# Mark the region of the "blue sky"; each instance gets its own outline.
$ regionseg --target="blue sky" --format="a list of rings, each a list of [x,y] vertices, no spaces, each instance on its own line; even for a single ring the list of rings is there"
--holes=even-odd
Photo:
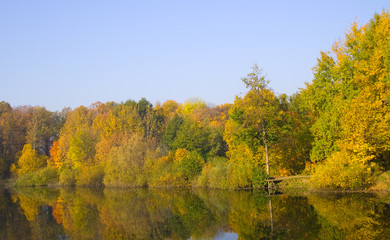
[[[390,0],[320,1],[200,1],[104,1],[94,0],[72,1],[16,1],[0,1],[0,101],[8,101],[12,106],[29,105],[39,105],[53,111],[68,107],[88,106],[95,102],[138,100],[143,97],[154,103],[171,99],[181,102],[196,97],[213,104],[232,103],[236,95],[242,95],[246,91],[240,79],[251,71],[251,66],[256,63],[263,68],[275,93],[293,94],[312,80],[312,68],[321,52],[330,50],[333,42],[343,37],[345,32],[355,20],[361,25],[365,24],[374,14],[390,7]]]

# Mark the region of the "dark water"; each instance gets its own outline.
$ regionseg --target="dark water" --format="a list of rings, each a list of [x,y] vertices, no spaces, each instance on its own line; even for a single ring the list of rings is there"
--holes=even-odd
[[[294,196],[283,195],[270,197],[261,192],[243,191],[236,191],[165,189],[116,189],[94,190],[86,188],[74,189],[25,188],[17,190],[0,190],[0,239],[160,239],[310,239],[390,239],[390,194],[377,195],[371,194],[345,194]]]

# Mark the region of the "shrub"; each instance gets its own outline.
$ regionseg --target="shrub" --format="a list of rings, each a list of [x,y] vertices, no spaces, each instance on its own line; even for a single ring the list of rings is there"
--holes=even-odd
[[[59,179],[57,169],[54,167],[47,167],[38,170],[34,172],[23,175],[18,178],[15,184],[15,186],[40,186],[57,183]]]
[[[70,169],[68,168],[62,168],[61,171],[59,178],[59,182],[61,185],[74,186],[76,183],[76,173]]]
[[[262,188],[266,186],[267,182],[268,175],[267,174],[265,170],[258,164],[253,169],[252,186],[252,187],[257,188]]]
[[[151,183],[151,186],[159,187],[163,186],[167,187],[171,187],[186,186],[187,184],[186,180],[180,175],[170,172],[163,172],[159,177],[154,179],[153,183]]]
[[[230,158],[228,162],[227,169],[228,188],[237,188],[258,187],[262,186],[263,182],[267,176],[262,168],[262,166],[259,161],[247,146],[240,145],[232,149],[228,152]]]
[[[188,150],[184,149],[177,149],[176,153],[175,154],[175,159],[174,161],[177,165],[178,172],[187,180],[190,182],[191,181],[198,175],[200,174],[202,170],[202,166],[204,165],[204,161],[200,154],[194,151],[190,152]]]
[[[163,187],[181,186],[185,186],[189,184],[185,180],[182,175],[178,170],[177,165],[172,162],[174,157],[172,152],[170,152],[169,156],[165,156],[157,159],[147,159],[145,166],[145,171],[148,177],[148,186],[158,187],[165,186]]]
[[[90,167],[84,167],[81,172],[77,178],[76,185],[81,186],[92,186],[99,187],[103,185],[104,172],[104,168],[101,166],[94,166]]]
[[[216,157],[212,159],[204,166],[202,170],[201,175],[197,178],[196,185],[199,186],[215,188],[228,188],[227,181],[227,170],[226,165],[227,159],[222,157]]]
[[[362,190],[367,188],[371,183],[372,185],[374,175],[373,174],[375,167],[371,168],[366,162],[360,159],[356,156],[352,154],[347,151],[340,151],[333,154],[323,163],[317,166],[314,174],[311,179],[311,183],[312,187],[319,189],[323,188],[335,190]]]

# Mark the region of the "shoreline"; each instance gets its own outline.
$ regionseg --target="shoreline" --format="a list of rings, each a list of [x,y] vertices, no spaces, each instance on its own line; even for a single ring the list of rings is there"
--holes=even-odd
[[[159,186],[126,184],[108,185],[101,184],[95,185],[65,185],[57,183],[42,184],[36,185],[24,185],[15,186],[17,178],[0,179],[0,186],[7,189],[22,188],[49,187],[47,188],[73,188],[110,189],[135,189],[139,188],[152,189],[199,189],[239,191],[257,190],[266,191],[271,195],[275,193],[296,194],[325,193],[390,193],[390,172],[388,171],[378,176],[375,182],[367,189],[346,190],[338,189],[316,188],[311,187],[310,178],[297,178],[284,180],[274,185],[270,185],[269,189],[264,185],[263,187],[255,188],[251,187],[239,188],[220,188],[209,186],[203,186],[187,184],[188,185],[163,185]]]
[[[98,186],[72,185],[50,184],[45,185],[25,186],[14,186],[15,180],[10,180],[12,181],[2,179],[4,180],[0,180],[0,187],[7,189],[30,188],[54,188],[52,189],[60,188],[87,188],[99,190],[108,189],[119,189],[123,190],[132,189],[195,189],[217,190],[232,191],[254,191],[258,190],[268,192],[267,188],[239,188],[235,189],[223,188],[208,187],[198,186],[135,186],[131,185],[111,186]],[[302,195],[315,193],[316,194],[331,194],[368,193],[390,193],[390,189],[378,189],[356,190],[341,190],[319,189],[305,189],[297,187],[285,187],[277,186],[274,193],[291,194],[298,194]],[[273,193],[268,195],[274,195]]]

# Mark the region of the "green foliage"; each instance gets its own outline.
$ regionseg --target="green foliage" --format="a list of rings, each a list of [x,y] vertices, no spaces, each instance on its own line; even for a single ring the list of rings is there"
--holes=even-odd
[[[15,183],[15,186],[41,186],[45,185],[58,183],[59,179],[58,172],[56,168],[54,167],[45,167],[33,172],[28,173],[23,175],[19,177]]]
[[[388,61],[390,54],[388,41],[383,39],[390,39],[390,15],[384,10],[381,14],[376,14],[369,24],[360,28],[355,23],[342,41],[336,42],[333,47],[334,59],[328,54],[323,53],[317,65],[314,69],[315,77],[312,84],[303,91],[307,105],[315,116],[314,123],[312,129],[314,139],[311,157],[313,162],[324,162],[317,167],[314,180],[317,187],[327,187],[339,189],[353,189],[366,188],[373,181],[372,165],[377,164],[386,169],[389,165],[390,147],[389,143],[390,129],[389,125],[390,115],[386,105],[386,99],[390,92],[389,78],[390,61]]]
[[[62,185],[68,186],[72,186],[76,185],[76,172],[71,170],[72,169],[66,168],[62,168],[59,177],[59,183]]]
[[[198,151],[204,158],[211,149],[209,141],[210,133],[209,129],[202,126],[194,120],[187,118],[182,124],[176,134],[176,137],[172,145],[172,150],[176,150],[180,148],[184,148],[190,151]]]
[[[175,149],[175,140],[178,132],[182,125],[184,121],[183,118],[176,114],[172,117],[172,118],[168,123],[165,129],[162,141],[165,144],[171,149]]]
[[[254,167],[252,177],[252,187],[255,188],[263,188],[266,186],[267,182],[268,176],[266,172],[261,165],[260,166],[259,164]]]
[[[260,187],[264,186],[264,180],[268,177],[259,161],[253,155],[249,148],[243,145],[240,145],[233,149],[230,149],[229,154],[229,160],[227,164],[227,176],[228,188],[241,188]]]
[[[85,164],[89,163],[93,163],[93,159],[95,155],[95,149],[96,139],[93,133],[88,129],[79,129],[74,135],[71,139],[69,148],[67,154],[67,158],[72,165],[73,169],[79,169]]]
[[[280,175],[293,175],[300,174],[305,169],[306,163],[310,162],[310,152],[312,148],[313,137],[310,131],[311,121],[309,112],[302,104],[302,98],[301,94],[296,94],[289,98],[285,95],[278,96],[279,104],[279,110],[276,124],[277,127],[275,132],[277,136],[277,141],[274,141],[273,146],[270,150],[270,156],[271,174]]]
[[[227,159],[222,157],[214,157],[213,159],[209,160],[205,166],[203,168],[201,174],[197,179],[195,185],[204,187],[215,188],[219,188],[224,189],[228,188],[227,171]]]
[[[204,160],[199,153],[195,152],[196,151],[190,152],[185,149],[177,149],[175,156],[174,161],[177,166],[178,172],[185,180],[191,182],[195,177],[201,173],[203,165],[204,165]]]
[[[267,78],[266,77],[263,73],[263,69],[258,67],[257,63],[256,65],[255,63],[254,66],[252,68],[252,72],[247,75],[247,77],[242,78],[242,80],[246,86],[248,88],[252,90],[259,91],[260,91],[267,88],[268,86],[269,81],[265,79]]]
[[[253,66],[253,71],[244,78],[241,79],[250,91],[242,98],[236,97],[234,104],[229,113],[231,117],[226,125],[225,130],[224,138],[231,150],[237,146],[244,145],[250,149],[254,158],[259,158],[259,156],[264,154],[265,160],[266,170],[269,175],[270,171],[269,155],[272,144],[278,142],[278,122],[279,118],[278,113],[280,105],[276,96],[272,90],[268,86],[268,81],[266,81],[261,69],[256,65]],[[240,177],[239,179],[244,179]]]
[[[143,118],[146,116],[146,115],[149,108],[152,108],[152,104],[144,98],[143,97],[140,101],[139,99],[138,105],[137,103],[138,112],[142,119]]]
[[[145,97],[138,101],[129,100],[124,103],[108,102],[104,104],[97,102],[88,107],[81,106],[73,110],[65,109],[60,113],[50,112],[41,107],[20,107],[13,109],[7,102],[0,102],[0,177],[7,177],[16,173],[20,176],[34,172],[46,166],[47,156],[51,155],[49,165],[55,165],[60,171],[60,182],[69,185],[99,185],[103,181],[105,185],[118,186],[196,185],[223,188],[236,188],[263,187],[266,174],[274,176],[283,176],[314,172],[313,186],[340,190],[365,188],[371,184],[376,173],[373,169],[380,168],[387,171],[390,166],[390,49],[389,40],[390,18],[388,10],[374,16],[367,25],[361,27],[354,23],[343,39],[334,43],[331,52],[321,52],[313,71],[313,81],[297,93],[290,97],[284,94],[276,95],[270,87],[262,69],[254,65],[251,72],[241,79],[249,91],[244,96],[236,97],[233,105],[227,104],[213,107],[197,99],[180,104],[171,100],[154,107]]]

